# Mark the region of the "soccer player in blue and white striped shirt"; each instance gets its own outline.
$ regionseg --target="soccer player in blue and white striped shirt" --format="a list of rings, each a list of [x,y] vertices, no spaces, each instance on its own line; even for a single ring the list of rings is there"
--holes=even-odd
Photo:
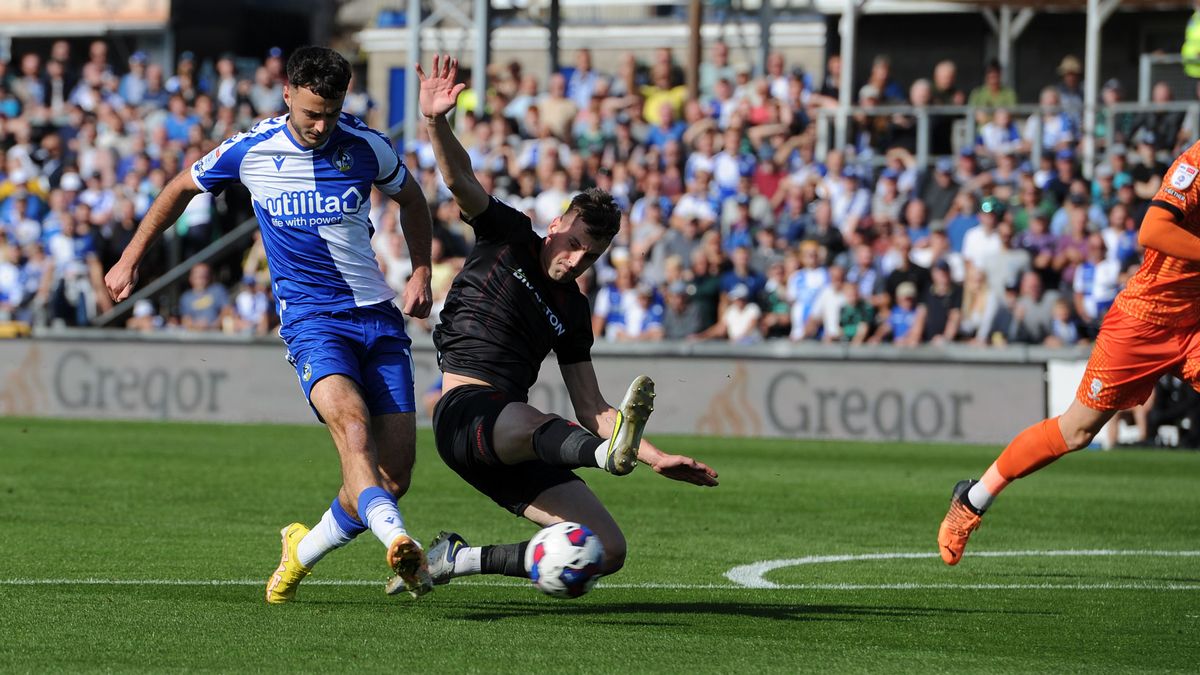
[[[387,562],[415,597],[431,589],[423,549],[407,532],[395,501],[408,489],[415,451],[415,403],[410,345],[401,312],[424,318],[431,309],[430,272],[431,218],[426,200],[386,137],[341,110],[351,75],[350,64],[334,50],[303,46],[289,58],[284,99],[289,113],[260,122],[247,132],[232,137],[174,178],[156,199],[118,263],[106,274],[106,286],[115,301],[125,300],[136,286],[138,265],[151,243],[177,219],[189,201],[202,192],[218,192],[234,181],[249,189],[262,234],[281,322],[280,332],[304,393],[314,411],[327,424],[339,454],[343,483],[330,508],[312,530],[297,522],[284,528],[282,562],[267,584],[266,598],[271,604],[291,601],[299,583],[325,554],[370,528],[387,548]],[[414,269],[398,308],[371,249],[370,194],[373,186],[397,202]]]

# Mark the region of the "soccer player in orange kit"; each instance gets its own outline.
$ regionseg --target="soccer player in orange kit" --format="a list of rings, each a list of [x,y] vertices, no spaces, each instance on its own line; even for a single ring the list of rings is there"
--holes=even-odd
[[[1037,471],[1065,454],[1088,446],[1096,435],[1116,412],[1144,403],[1162,374],[1173,374],[1200,390],[1200,180],[1200,142],[1189,147],[1170,167],[1145,216],[1138,237],[1145,250],[1144,262],[1106,315],[1074,401],[1063,415],[1034,424],[1017,435],[979,480],[962,480],[954,487],[950,507],[938,531],[939,552],[946,565],[958,564],[969,538],[994,498],[1012,481]]]

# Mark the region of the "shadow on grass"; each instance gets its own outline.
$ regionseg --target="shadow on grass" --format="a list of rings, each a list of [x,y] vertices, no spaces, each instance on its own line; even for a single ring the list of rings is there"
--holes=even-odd
[[[513,602],[473,604],[464,607],[461,614],[454,610],[447,611],[448,618],[486,622],[515,618],[525,618],[541,616],[590,618],[609,623],[637,625],[685,625],[694,622],[687,619],[700,616],[735,617],[781,621],[855,621],[871,619],[898,619],[975,614],[1033,614],[1033,612],[976,608],[880,607],[854,605],[813,605],[731,602],[639,602],[583,604],[532,602]]]

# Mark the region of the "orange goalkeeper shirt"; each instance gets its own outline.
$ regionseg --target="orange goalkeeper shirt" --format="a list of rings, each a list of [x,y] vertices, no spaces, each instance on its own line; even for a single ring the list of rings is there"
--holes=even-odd
[[[1173,257],[1147,247],[1142,265],[1115,300],[1115,304],[1124,312],[1136,318],[1156,325],[1182,327],[1200,322],[1200,263]],[[1176,224],[1194,234],[1200,234],[1200,142],[1191,146],[1172,164],[1151,204],[1169,212]]]

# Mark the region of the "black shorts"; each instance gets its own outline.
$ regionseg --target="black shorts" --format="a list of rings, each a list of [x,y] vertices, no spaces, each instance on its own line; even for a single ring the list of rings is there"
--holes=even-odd
[[[460,385],[445,393],[434,408],[433,421],[437,449],[444,462],[477,490],[517,516],[521,516],[530,503],[544,491],[558,485],[581,479],[569,470],[534,460],[514,465],[500,463],[492,447],[492,434],[497,418],[506,405],[519,400],[495,388],[477,385]]]

